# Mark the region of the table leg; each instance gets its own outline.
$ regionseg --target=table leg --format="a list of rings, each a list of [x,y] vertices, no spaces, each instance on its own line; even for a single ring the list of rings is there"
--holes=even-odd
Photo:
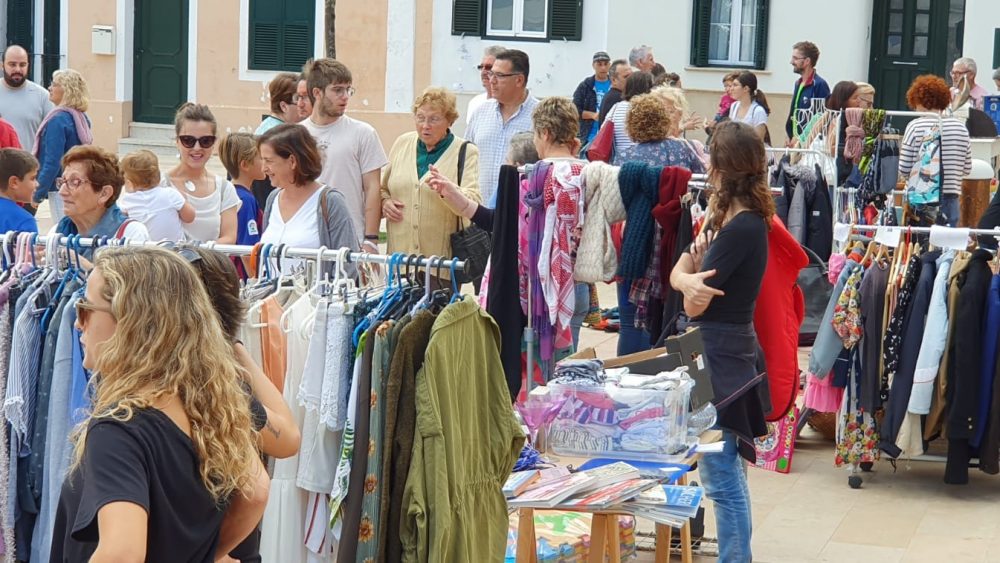
[[[671,552],[672,532],[673,528],[671,526],[657,523],[655,526],[656,533],[655,548],[655,563],[668,563]]]
[[[608,559],[609,563],[621,563],[621,557],[620,530],[618,515],[612,514],[606,516],[606,530],[609,554]]]
[[[607,543],[607,515],[603,514],[594,514],[592,519],[591,538],[589,554],[589,559],[590,563],[604,563],[605,550]]]
[[[693,559],[693,553],[691,529],[690,520],[684,524],[680,531],[681,545],[681,557],[682,563],[692,563]]]
[[[516,558],[517,563],[537,563],[537,546],[534,522],[534,511],[530,508],[521,508],[519,512]]]

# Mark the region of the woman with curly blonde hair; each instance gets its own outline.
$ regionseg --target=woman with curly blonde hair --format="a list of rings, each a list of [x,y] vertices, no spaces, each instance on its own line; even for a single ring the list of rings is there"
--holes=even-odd
[[[238,382],[245,377],[219,322],[205,322],[216,313],[196,272],[179,254],[161,248],[112,247],[99,251],[83,297],[75,304],[84,355],[83,366],[92,372],[92,412],[76,432],[73,464],[62,490],[55,521],[51,557],[52,561],[213,561],[241,541],[264,513],[260,493],[262,471],[247,396]],[[178,307],[178,296],[184,296],[184,307]]]
[[[58,192],[56,181],[62,174],[61,159],[72,148],[78,145],[90,145],[93,141],[90,119],[86,114],[89,104],[89,92],[86,82],[80,73],[71,69],[63,69],[55,71],[49,90],[49,98],[56,107],[47,115],[40,125],[34,142],[35,156],[39,161],[38,186],[34,195],[36,205],[45,199],[49,199],[52,221],[57,223],[65,216],[62,198]]]

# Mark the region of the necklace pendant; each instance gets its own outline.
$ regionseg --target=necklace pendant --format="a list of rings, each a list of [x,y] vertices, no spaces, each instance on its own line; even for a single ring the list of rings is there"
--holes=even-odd
[[[196,191],[196,186],[192,181],[188,180],[189,181],[185,181],[184,186],[186,190],[192,193]]]

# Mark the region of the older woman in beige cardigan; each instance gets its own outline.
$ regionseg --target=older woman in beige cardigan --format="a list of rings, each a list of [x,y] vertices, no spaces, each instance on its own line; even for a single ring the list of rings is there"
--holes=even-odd
[[[481,199],[478,183],[478,150],[476,146],[453,134],[449,129],[458,117],[455,95],[445,89],[432,87],[425,90],[414,102],[413,109],[416,131],[402,134],[395,142],[390,152],[389,163],[382,171],[381,190],[383,216],[387,219],[388,234],[387,249],[389,253],[399,252],[429,256],[435,255],[451,257],[450,237],[465,220],[462,216],[463,209],[457,209],[433,190],[428,183],[432,168],[457,184],[466,197],[478,203]],[[464,162],[460,165],[461,156],[464,151]]]

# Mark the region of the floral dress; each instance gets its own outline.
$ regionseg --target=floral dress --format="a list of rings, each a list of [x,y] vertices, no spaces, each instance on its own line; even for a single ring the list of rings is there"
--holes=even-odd
[[[833,328],[843,342],[846,349],[851,349],[861,339],[863,332],[862,318],[860,306],[860,288],[865,268],[858,268],[848,278],[835,306],[832,321]]]
[[[835,463],[837,467],[862,463],[875,463],[879,458],[880,453],[878,447],[879,438],[877,423],[872,414],[861,409],[859,403],[861,372],[861,361],[860,346],[850,351],[849,383],[846,389],[839,414],[836,434]]]

